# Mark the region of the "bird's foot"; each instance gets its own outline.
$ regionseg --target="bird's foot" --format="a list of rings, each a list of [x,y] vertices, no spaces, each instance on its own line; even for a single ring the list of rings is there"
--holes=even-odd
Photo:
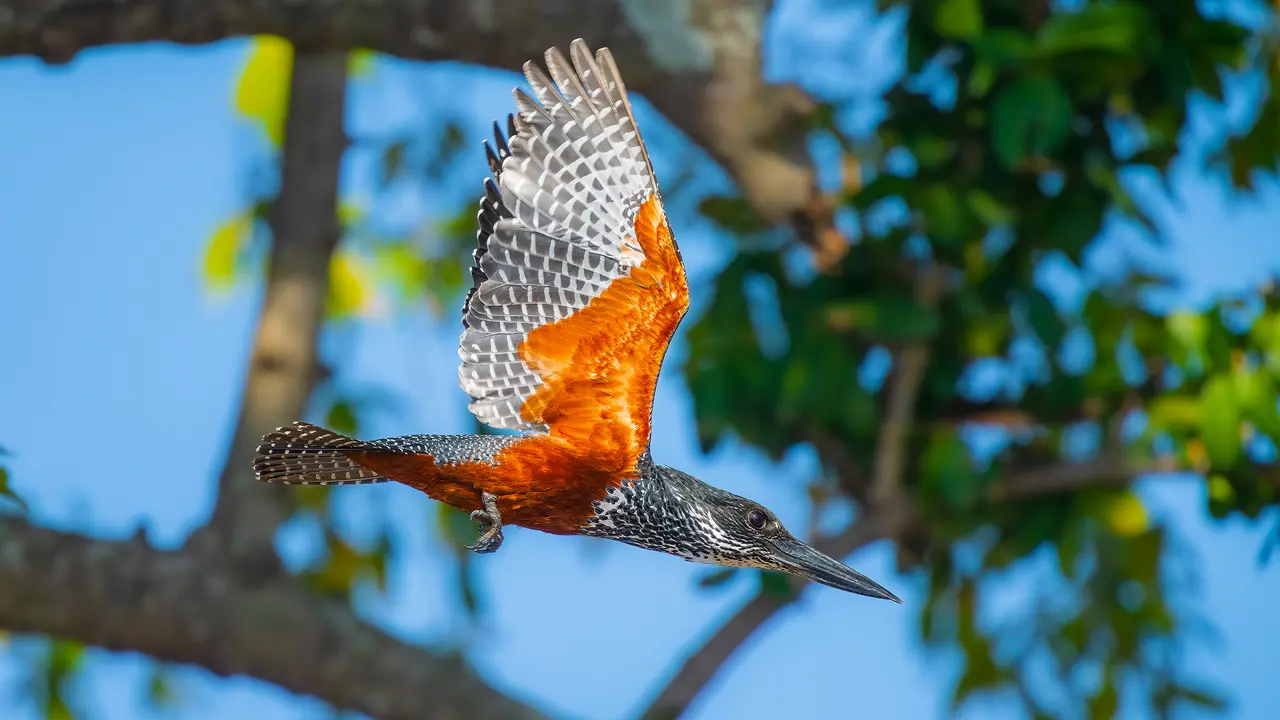
[[[470,513],[470,517],[476,524],[480,536],[475,544],[466,546],[468,550],[481,554],[493,553],[499,549],[503,542],[502,523],[502,518],[497,506],[497,497],[491,493],[483,492],[481,498],[483,510],[477,510]]]

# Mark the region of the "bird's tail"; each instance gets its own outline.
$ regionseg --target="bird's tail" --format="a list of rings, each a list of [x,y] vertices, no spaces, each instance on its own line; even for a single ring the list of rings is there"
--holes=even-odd
[[[260,481],[285,484],[336,485],[367,484],[388,481],[386,477],[359,465],[347,457],[343,451],[386,451],[374,444],[359,441],[308,423],[296,422],[265,435],[254,459],[254,473]]]

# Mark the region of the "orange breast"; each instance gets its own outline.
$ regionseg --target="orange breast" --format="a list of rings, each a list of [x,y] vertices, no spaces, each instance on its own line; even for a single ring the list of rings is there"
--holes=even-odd
[[[546,435],[531,435],[503,449],[495,457],[495,463],[469,462],[438,464],[426,454],[405,455],[367,452],[347,452],[352,460],[391,479],[418,489],[432,498],[467,512],[480,509],[480,493],[487,492],[496,495],[504,523],[556,534],[576,534],[593,512],[592,503],[604,497],[605,486],[621,479],[624,468],[607,462],[607,458],[577,450],[564,440]]]

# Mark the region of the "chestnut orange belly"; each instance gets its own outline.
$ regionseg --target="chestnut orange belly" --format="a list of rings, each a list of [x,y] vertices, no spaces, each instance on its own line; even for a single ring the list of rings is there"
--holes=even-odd
[[[433,455],[423,453],[403,454],[360,449],[345,450],[341,453],[360,466],[423,492],[432,498],[467,512],[481,509],[481,492],[495,495],[504,524],[516,525],[555,534],[575,534],[593,513],[592,503],[603,499],[609,486],[615,486],[635,472],[615,453],[603,452],[586,455],[562,439],[547,435],[531,435],[516,440],[496,452],[490,461],[438,462]]]

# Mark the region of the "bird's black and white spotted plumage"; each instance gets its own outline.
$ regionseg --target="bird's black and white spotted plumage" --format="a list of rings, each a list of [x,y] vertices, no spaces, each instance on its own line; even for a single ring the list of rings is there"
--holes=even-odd
[[[647,454],[638,462],[639,478],[608,489],[605,497],[594,504],[594,512],[581,534],[624,542],[639,547],[678,556],[693,562],[739,567],[759,566],[758,545],[749,541],[752,537],[729,524],[743,524],[746,513],[755,505],[742,498],[710,486],[678,470],[658,465]],[[712,512],[709,500],[720,500],[730,512]]]
[[[494,427],[544,432],[547,427],[521,418],[522,405],[543,381],[517,354],[529,332],[579,311],[645,258],[633,228],[639,207],[658,190],[648,156],[635,126],[625,89],[610,54],[603,48],[594,57],[580,39],[570,46],[571,65],[556,48],[545,53],[550,78],[531,62],[523,69],[536,98],[516,89],[518,113],[508,118],[508,138],[495,123],[494,146],[485,145],[492,178],[486,181],[478,218],[479,227],[472,271],[474,284],[464,303],[458,380],[471,399],[469,408],[480,421]]]
[[[386,482],[388,478],[360,466],[346,456],[342,451],[377,451],[404,454],[430,454],[438,465],[470,461],[492,464],[497,454],[517,439],[510,436],[478,435],[410,435],[370,441],[358,441],[307,423],[296,422],[266,435],[258,449],[254,467],[256,477],[262,481],[289,484],[353,485]]]

